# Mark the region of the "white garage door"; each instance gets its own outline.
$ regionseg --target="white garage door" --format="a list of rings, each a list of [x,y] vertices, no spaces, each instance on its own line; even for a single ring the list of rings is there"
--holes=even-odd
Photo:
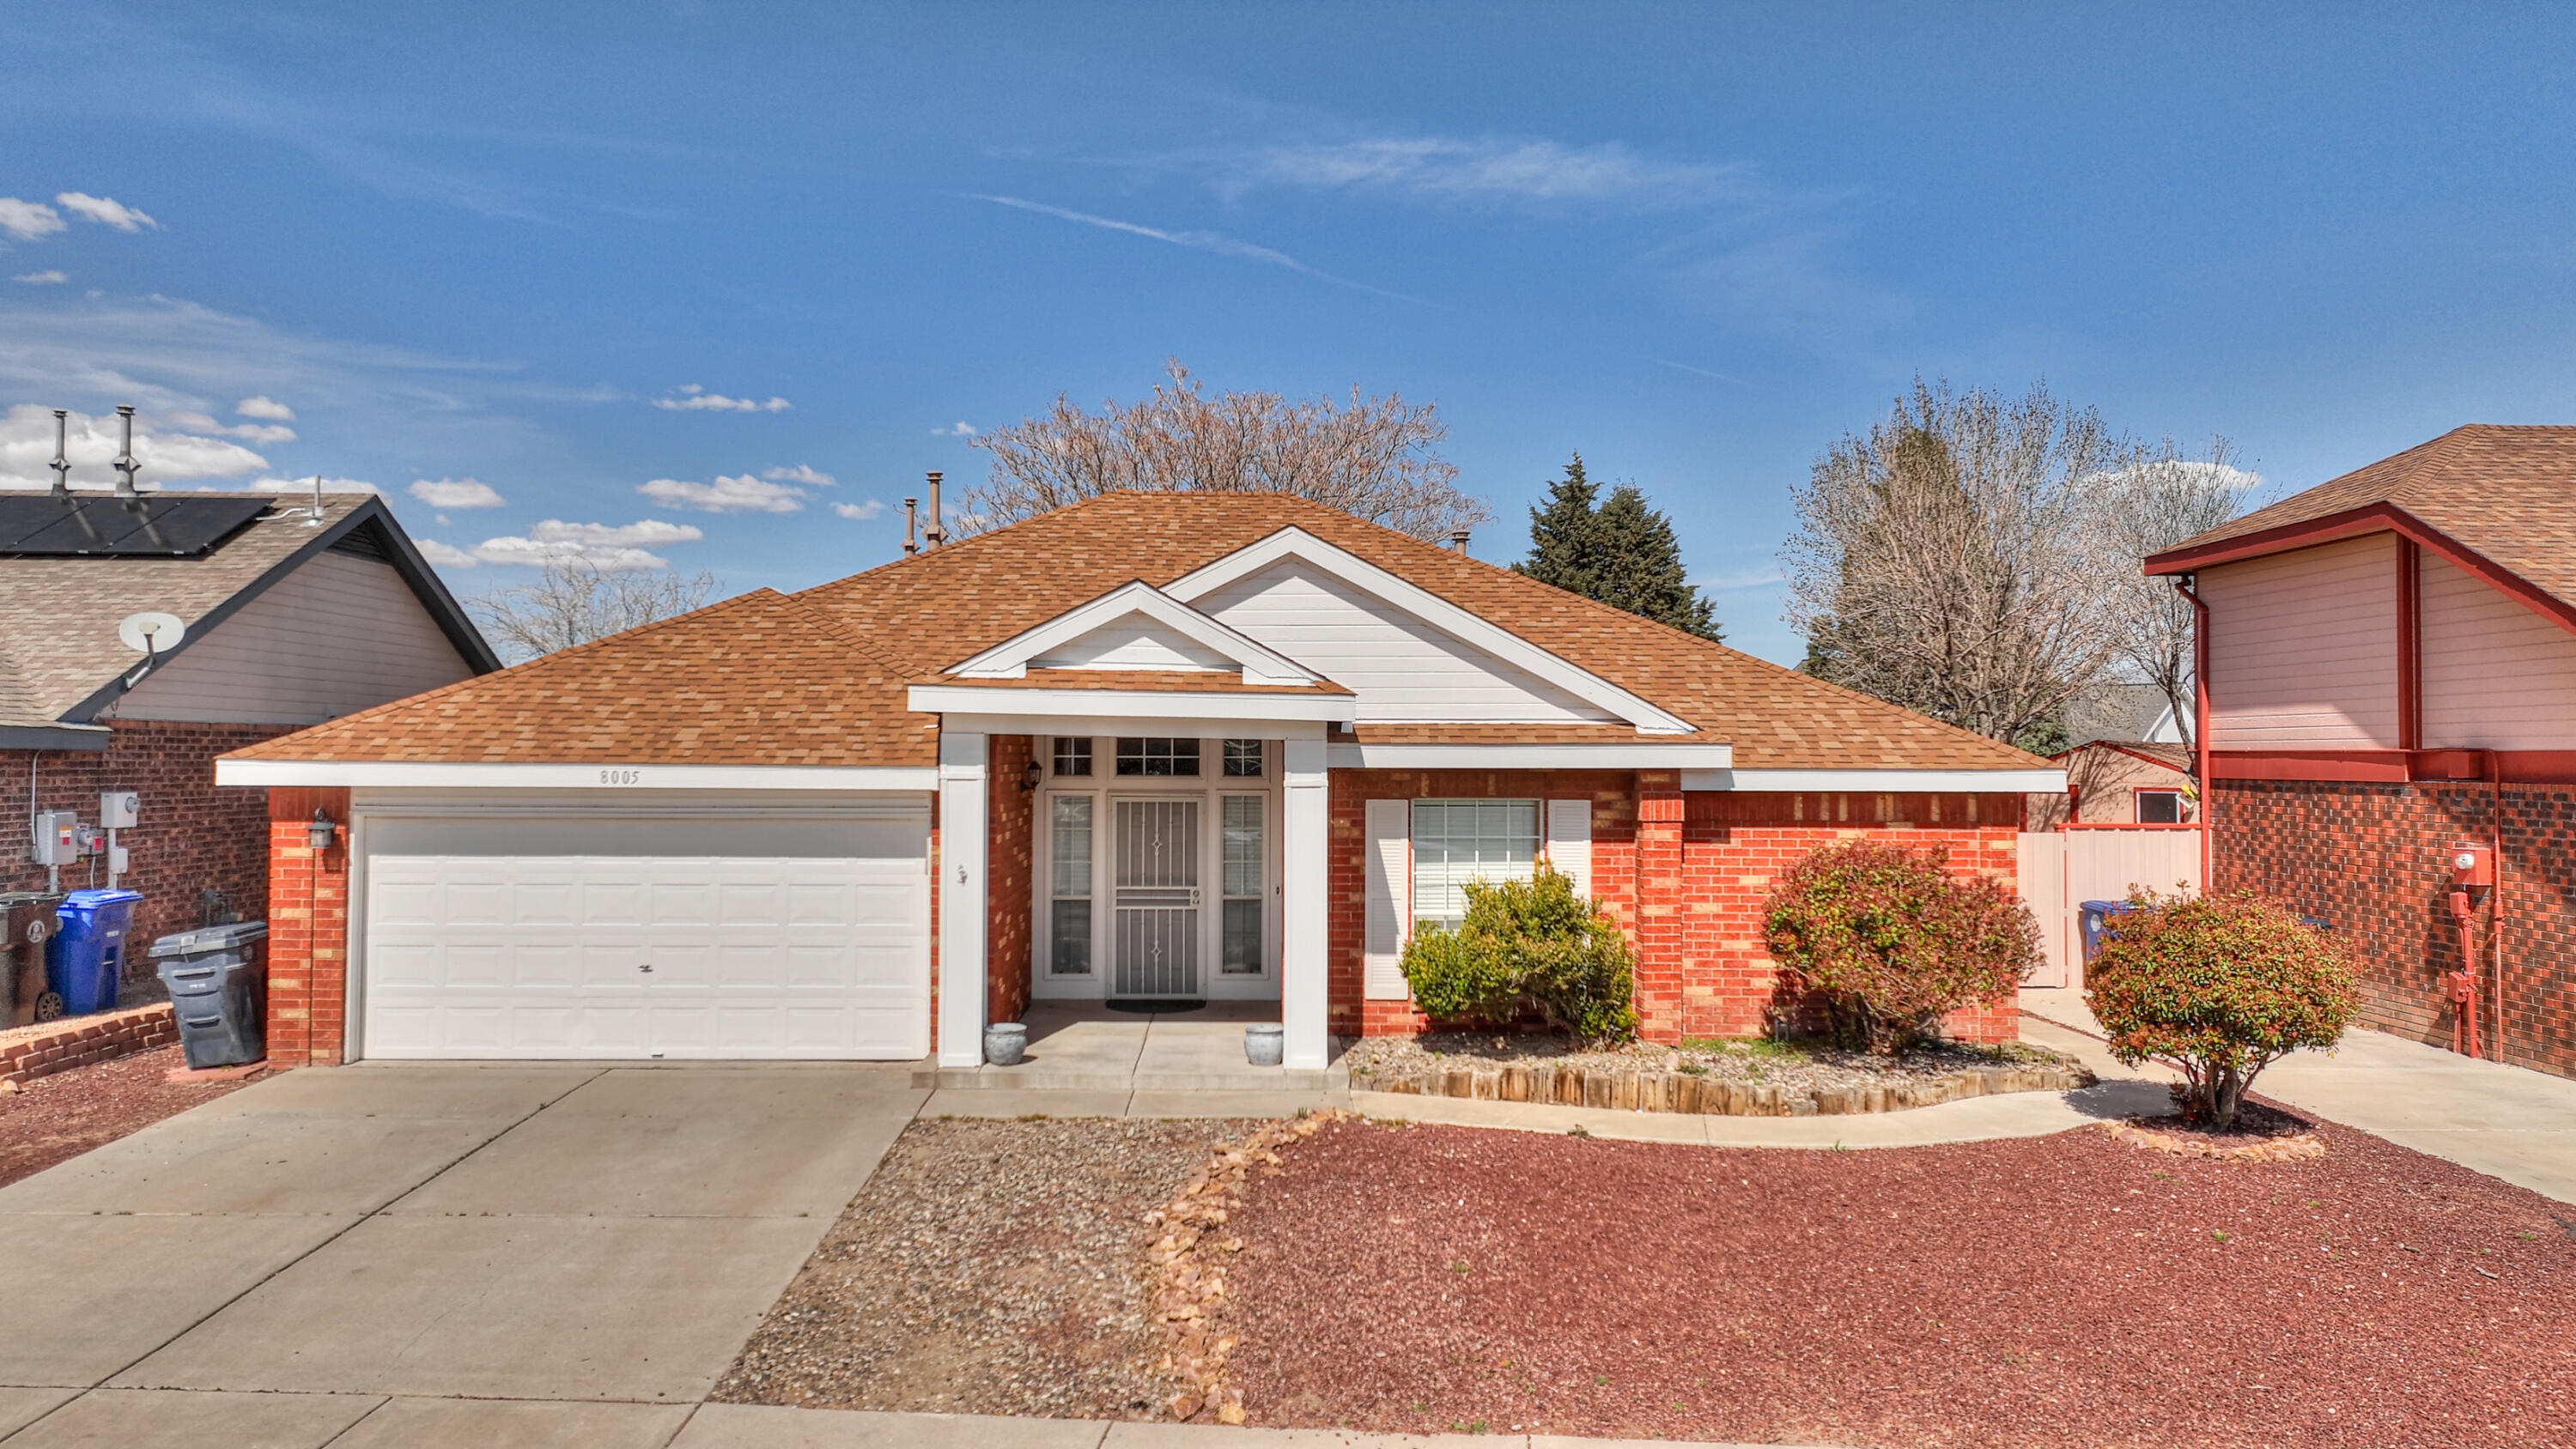
[[[919,808],[862,817],[367,818],[366,823],[361,1055],[400,1058],[917,1058],[929,1052],[927,809]]]

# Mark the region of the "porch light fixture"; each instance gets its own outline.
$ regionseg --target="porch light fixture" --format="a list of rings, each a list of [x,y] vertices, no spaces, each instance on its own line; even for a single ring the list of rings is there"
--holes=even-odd
[[[1040,762],[1033,758],[1025,765],[1020,784],[1024,794],[1033,794],[1043,781],[1044,769]]]
[[[308,826],[308,840],[312,849],[318,852],[330,849],[335,842],[338,828],[323,809],[317,808]]]

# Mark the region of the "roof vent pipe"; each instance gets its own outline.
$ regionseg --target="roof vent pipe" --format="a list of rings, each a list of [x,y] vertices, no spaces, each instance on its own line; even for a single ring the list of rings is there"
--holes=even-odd
[[[917,554],[919,547],[917,540],[917,498],[908,497],[903,500],[905,525],[903,552],[908,558]]]
[[[122,475],[115,491],[118,497],[136,497],[135,476],[139,466],[133,455],[132,442],[134,409],[133,405],[119,405],[116,410],[121,422],[122,438],[121,453],[112,466]]]
[[[925,524],[924,537],[928,545],[936,546],[946,541],[941,501],[942,472],[935,470],[927,472],[928,517]]]
[[[1448,536],[1450,547],[1455,550],[1462,553],[1467,552],[1471,534],[1468,529],[1454,529]]]
[[[55,454],[50,466],[56,476],[50,492],[53,498],[65,499],[69,498],[68,479],[69,466],[66,450],[67,428],[67,409],[53,409],[57,432],[57,445]]]

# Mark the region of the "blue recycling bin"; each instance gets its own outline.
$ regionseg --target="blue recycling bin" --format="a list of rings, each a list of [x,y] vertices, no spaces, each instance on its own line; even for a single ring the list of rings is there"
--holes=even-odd
[[[69,892],[57,908],[59,931],[47,944],[48,987],[61,997],[64,1015],[83,1015],[112,1010],[117,1003],[126,939],[135,906],[144,898],[137,892],[119,889]]]
[[[2083,963],[2088,966],[2098,957],[2108,918],[2134,910],[2134,906],[2128,900],[2091,900],[2079,903],[2079,918],[2082,940]]]

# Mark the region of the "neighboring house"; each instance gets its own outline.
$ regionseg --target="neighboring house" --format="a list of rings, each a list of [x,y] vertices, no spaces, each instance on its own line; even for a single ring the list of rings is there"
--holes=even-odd
[[[32,862],[27,819],[35,811],[73,811],[86,826],[99,824],[102,791],[140,791],[140,822],[117,837],[131,864],[120,883],[144,894],[132,932],[138,940],[201,924],[218,891],[234,913],[257,919],[267,910],[266,809],[258,790],[217,788],[213,760],[226,751],[496,668],[498,662],[378,499],[326,494],[317,518],[301,500],[269,494],[149,493],[133,496],[0,492],[0,797],[14,823],[0,852],[0,890],[41,889],[46,872]],[[120,640],[120,622],[139,612],[168,613],[186,626],[178,646],[147,657]],[[63,870],[66,889],[107,883],[104,851]],[[128,979],[150,979],[150,961],[137,949],[129,960]]]
[[[2133,740],[2098,739],[2050,757],[2066,771],[2066,791],[2030,797],[2028,823],[2031,830],[2051,830],[2072,821],[2089,825],[2156,825],[2190,823],[2198,820],[2191,777],[2192,753],[2180,744]]]
[[[2059,770],[2018,751],[1326,508],[1268,494],[1116,493],[788,597],[768,590],[227,755],[222,780],[270,786],[278,890],[311,902],[319,935],[276,941],[272,1056],[296,1062],[382,1057],[866,1057],[979,1063],[983,1026],[1015,1017],[1031,999],[1277,1001],[1291,1067],[1322,1067],[1331,1035],[1417,1030],[1398,956],[1416,923],[1459,918],[1466,880],[1526,877],[1544,855],[1607,904],[1636,940],[1643,1030],[1652,1040],[1760,1031],[1774,991],[1759,918],[1772,875],[1816,845],[1855,834],[1950,848],[1956,868],[2011,880],[2024,791],[2063,788]],[[1962,1014],[1955,1029],[1992,1040],[2015,1034],[2010,1004]],[[349,828],[316,854],[303,821],[318,807]]]
[[[2146,560],[2149,573],[2187,576],[2203,604],[2215,888],[2263,890],[2326,922],[2359,950],[2365,970],[2364,1022],[2384,1029],[2447,1043],[2455,1017],[2444,975],[2460,963],[2449,898],[2457,847],[2501,844],[2498,890],[2476,892],[2477,999],[2492,1051],[2507,1061],[2572,1075],[2576,1068],[2576,653],[2576,427],[2468,426],[2263,509]]]
[[[2184,737],[2162,690],[2151,684],[2113,683],[2092,688],[2068,703],[2065,724],[2070,748],[2100,741],[2180,744]]]

